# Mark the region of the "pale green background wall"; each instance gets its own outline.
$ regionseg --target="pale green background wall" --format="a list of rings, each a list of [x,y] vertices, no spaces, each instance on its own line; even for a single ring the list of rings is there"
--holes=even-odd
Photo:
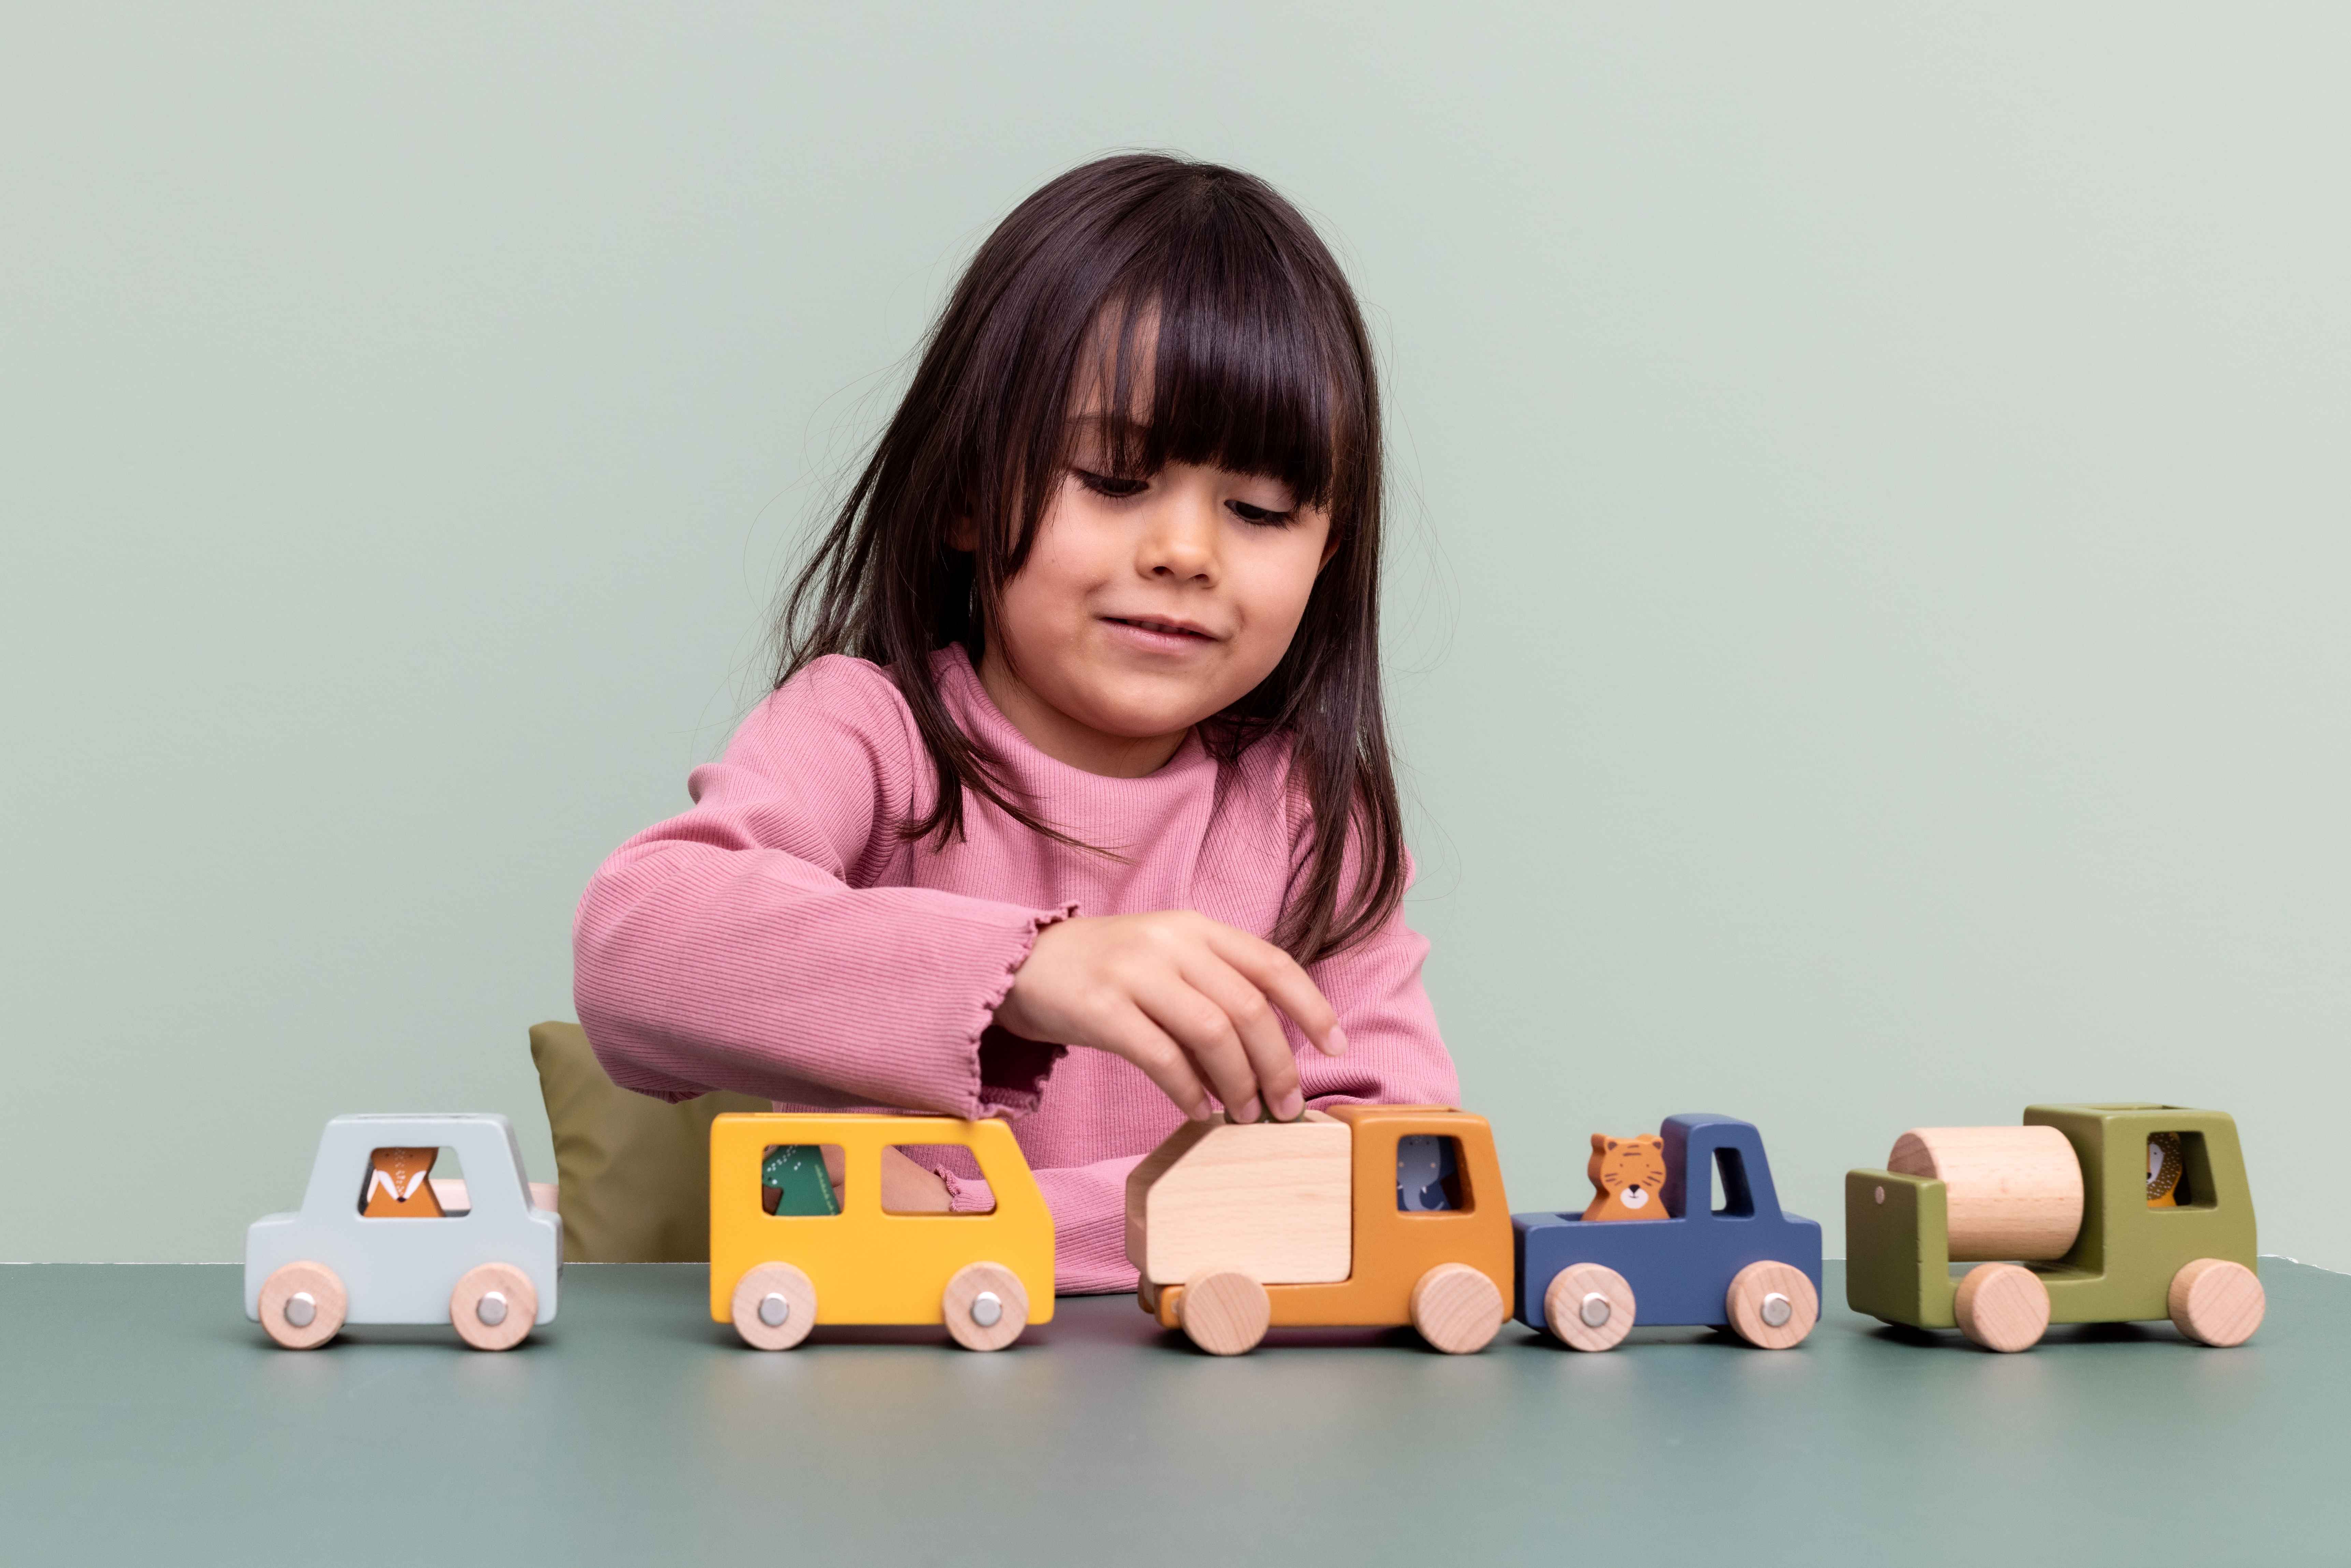
[[[2158,1097],[2234,1109],[2248,1132],[2267,1249],[2351,1267],[2338,1158],[2351,936],[2346,422],[2351,412],[2351,244],[2340,7],[1791,5],[1181,6],[878,7],[16,6],[0,28],[0,1259],[226,1259],[249,1218],[295,1200],[322,1119],[344,1109],[501,1108],[551,1171],[523,1029],[569,1010],[569,914],[601,854],[683,801],[683,779],[757,692],[765,607],[810,505],[885,406],[892,371],[969,246],[1027,189],[1102,149],[1166,144],[1261,171],[1327,225],[1374,311],[1390,370],[1403,503],[1395,704],[1417,803],[1431,983],[1472,1104],[1495,1117],[1520,1204],[1581,1203],[1583,1135],[1708,1107],[1761,1122],[1795,1206],[1836,1224],[1838,1176],[1912,1124],[2011,1121],[2028,1098]]]

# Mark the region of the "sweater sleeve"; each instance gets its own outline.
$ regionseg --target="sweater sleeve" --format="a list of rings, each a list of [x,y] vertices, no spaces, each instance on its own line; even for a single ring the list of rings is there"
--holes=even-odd
[[[615,1083],[670,1100],[723,1088],[820,1109],[883,1106],[971,1117],[1030,1110],[1060,1048],[1038,1046],[987,1026],[1040,928],[1073,912],[1031,908],[922,888],[867,885],[905,848],[898,831],[917,811],[928,765],[912,720],[887,674],[865,662],[834,656],[801,671],[747,717],[719,760],[689,776],[693,809],[624,842],[592,877],[574,920],[575,1004],[593,1048]]]
[[[1324,1057],[1292,1026],[1289,1032],[1300,1060],[1302,1085],[1309,1103],[1322,1109],[1348,1103],[1460,1105],[1459,1081],[1422,981],[1422,967],[1431,944],[1405,923],[1400,908],[1380,927],[1354,946],[1309,966],[1309,975],[1331,1002],[1349,1037],[1349,1051],[1337,1058]]]

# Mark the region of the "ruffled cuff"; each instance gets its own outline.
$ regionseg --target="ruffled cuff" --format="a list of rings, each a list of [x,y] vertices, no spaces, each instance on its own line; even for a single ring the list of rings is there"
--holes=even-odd
[[[1032,950],[1038,935],[1048,926],[1078,915],[1079,906],[1072,902],[1054,910],[1037,910],[1030,918],[1025,941],[982,999],[981,1011],[974,1034],[977,1084],[975,1098],[982,1114],[1021,1115],[1036,1111],[1044,1082],[1067,1050],[1065,1046],[1029,1040],[995,1023],[994,1015],[1010,991],[1016,974]]]
[[[942,1167],[936,1171],[946,1188],[950,1202],[950,1213],[986,1213],[994,1210],[995,1203],[989,1184],[982,1177],[962,1175],[951,1169]]]

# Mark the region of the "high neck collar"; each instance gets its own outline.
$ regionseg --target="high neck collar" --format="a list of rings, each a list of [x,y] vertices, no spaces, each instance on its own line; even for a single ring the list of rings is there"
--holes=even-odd
[[[1212,773],[1215,766],[1194,727],[1169,759],[1151,773],[1130,778],[1095,773],[1053,758],[1040,748],[994,705],[962,644],[953,643],[933,654],[935,674],[946,706],[972,738],[994,752],[1016,780],[1030,792],[1043,798],[1072,789],[1093,792],[1131,788],[1139,791],[1188,788],[1204,768]]]

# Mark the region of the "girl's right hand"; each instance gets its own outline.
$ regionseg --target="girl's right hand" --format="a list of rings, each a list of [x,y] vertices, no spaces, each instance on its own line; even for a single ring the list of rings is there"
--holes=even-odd
[[[1279,1016],[1285,1014],[1326,1056],[1343,1053],[1348,1042],[1332,1007],[1295,959],[1273,945],[1194,911],[1070,918],[1042,929],[995,1015],[999,1025],[1029,1040],[1106,1051],[1137,1065],[1190,1117],[1212,1116],[1211,1088],[1236,1122],[1254,1122],[1267,1106],[1277,1121],[1295,1120],[1305,1108],[1298,1068]]]

